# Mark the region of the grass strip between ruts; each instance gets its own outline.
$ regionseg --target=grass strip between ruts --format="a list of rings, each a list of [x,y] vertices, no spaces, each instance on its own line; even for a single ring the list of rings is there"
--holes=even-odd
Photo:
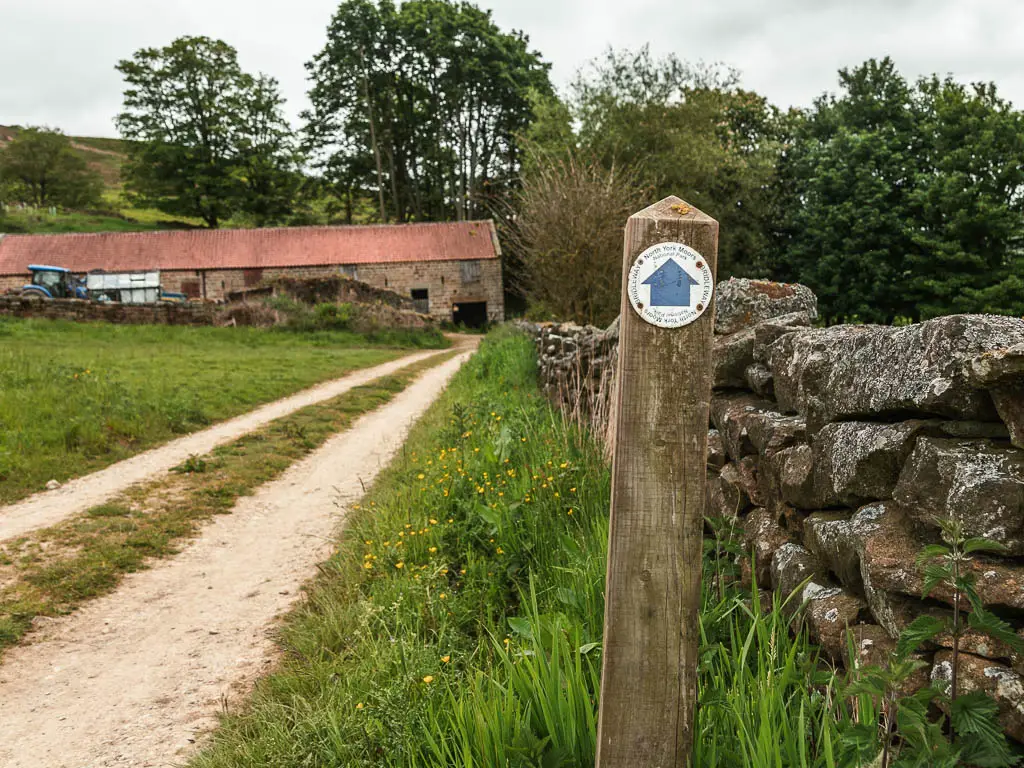
[[[424,371],[455,357],[457,350],[431,356],[351,390],[332,400],[298,410],[205,455],[190,458],[170,476],[135,486],[111,500],[67,521],[0,544],[0,652],[23,639],[36,618],[67,614],[85,601],[112,591],[125,574],[145,568],[151,559],[171,556],[214,515],[230,513],[239,497],[249,495],[337,433],[347,429],[356,418],[391,400]]]

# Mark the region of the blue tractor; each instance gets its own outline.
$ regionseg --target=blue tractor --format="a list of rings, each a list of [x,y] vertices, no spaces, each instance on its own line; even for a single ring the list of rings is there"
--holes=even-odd
[[[30,265],[28,268],[32,275],[31,283],[23,286],[21,293],[24,296],[37,296],[47,299],[68,298],[88,299],[86,289],[81,280],[75,278],[68,269],[54,266]]]

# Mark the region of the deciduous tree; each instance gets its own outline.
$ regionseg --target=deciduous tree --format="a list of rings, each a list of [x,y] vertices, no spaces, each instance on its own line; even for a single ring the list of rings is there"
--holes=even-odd
[[[390,0],[344,0],[329,25],[327,45],[309,64],[312,109],[305,114],[307,142],[320,168],[350,210],[353,194],[372,197],[382,221],[467,219],[483,213],[486,199],[513,186],[522,158],[519,136],[533,121],[532,93],[551,94],[547,68],[522,34],[502,32],[487,13],[469,3],[444,0],[410,0],[398,7]]]
[[[887,322],[900,319],[919,320],[943,313],[978,311],[1024,314],[1024,121],[1021,114],[997,96],[994,84],[968,86],[934,76],[909,84],[889,58],[840,71],[841,95],[822,97],[799,122],[779,168],[784,199],[780,211],[775,273],[779,277],[805,282],[817,292],[824,315],[831,321],[853,320]]]
[[[283,102],[275,80],[262,75],[254,77],[241,71],[235,49],[225,42],[202,37],[183,37],[162,48],[143,49],[116,65],[128,84],[124,96],[124,111],[116,118],[119,129],[131,143],[129,160],[125,167],[127,188],[143,200],[168,213],[199,217],[212,228],[236,213],[250,213],[261,225],[278,219],[288,212],[295,189],[296,157],[289,127],[281,112]]]
[[[637,167],[658,198],[674,193],[721,221],[719,276],[762,274],[769,264],[774,175],[781,144],[781,115],[761,95],[739,88],[737,72],[720,66],[692,65],[671,55],[657,59],[645,47],[638,50],[611,50],[582,69],[571,87],[570,104],[579,127],[579,144],[606,164],[626,163]]]
[[[0,154],[0,185],[8,202],[20,201],[40,206],[56,205],[71,208],[86,208],[97,204],[102,200],[103,182],[99,173],[89,167],[86,161],[74,152],[70,139],[58,130],[30,127],[20,131]]]

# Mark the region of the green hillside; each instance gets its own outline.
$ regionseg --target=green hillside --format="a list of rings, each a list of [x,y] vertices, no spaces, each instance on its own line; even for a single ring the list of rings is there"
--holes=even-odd
[[[110,138],[69,136],[74,152],[102,177],[105,189],[103,209],[94,211],[58,211],[54,213],[44,210],[10,208],[6,212],[0,211],[0,231],[34,233],[132,231],[203,226],[198,219],[176,218],[155,209],[133,207],[124,194],[121,178],[121,167],[126,158],[126,142],[120,139]],[[0,153],[18,134],[20,129],[15,126],[0,126]]]

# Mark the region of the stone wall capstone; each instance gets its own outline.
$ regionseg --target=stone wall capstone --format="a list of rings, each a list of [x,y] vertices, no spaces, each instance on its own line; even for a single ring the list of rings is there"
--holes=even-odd
[[[730,280],[718,285],[715,304],[714,373],[707,473],[707,516],[731,520],[740,529],[747,553],[741,564],[745,578],[788,594],[801,587],[796,601],[812,636],[835,662],[846,662],[848,628],[860,659],[883,660],[903,629],[921,614],[950,615],[954,595],[940,586],[925,601],[917,555],[926,544],[940,542],[939,519],[959,519],[967,535],[993,539],[1007,548],[1004,554],[975,554],[970,561],[980,599],[1024,635],[1024,319],[987,315],[951,315],[907,326],[841,325],[817,329],[816,297],[804,286],[757,280]],[[570,414],[589,421],[604,435],[609,420],[618,344],[617,321],[608,330],[569,324],[520,324],[536,341],[541,382],[546,392]],[[1024,659],[1008,647],[970,630],[960,639],[959,674],[963,690],[985,690],[998,702],[1000,724],[1012,738],[1024,742],[1024,693]],[[953,638],[941,634],[924,654],[934,683],[950,680]]]

